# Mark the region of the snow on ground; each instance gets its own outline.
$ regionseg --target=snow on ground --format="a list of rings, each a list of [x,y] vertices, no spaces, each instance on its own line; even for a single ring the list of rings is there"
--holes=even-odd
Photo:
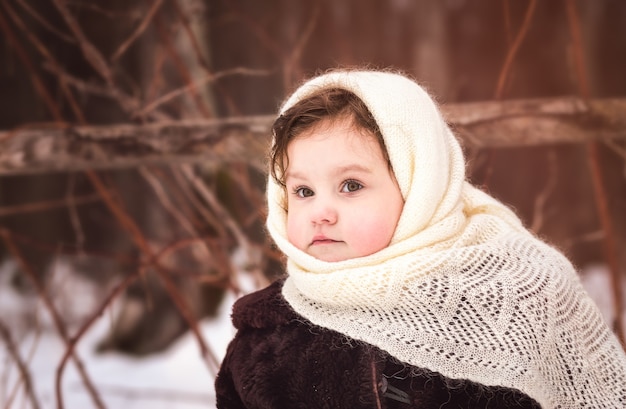
[[[123,409],[194,409],[215,407],[214,379],[200,354],[198,343],[193,334],[187,333],[176,341],[169,349],[155,356],[139,358],[116,353],[95,353],[95,346],[106,334],[110,321],[110,315],[104,314],[81,339],[76,350],[89,376],[99,392],[106,408]],[[57,408],[55,386],[57,369],[66,349],[65,345],[54,329],[50,317],[45,316],[45,310],[39,306],[39,332],[27,332],[18,326],[20,320],[33,320],[32,298],[25,300],[16,295],[6,284],[2,274],[11,266],[0,266],[0,317],[7,326],[11,326],[13,341],[19,345],[21,358],[27,362],[41,409]],[[26,395],[16,366],[9,356],[4,340],[0,337],[0,407],[9,409],[32,408],[30,401]],[[217,318],[200,321],[200,329],[209,347],[221,360],[234,333],[229,314],[236,297],[229,293],[222,304]],[[65,364],[62,386],[64,408],[96,408],[85,387],[72,360]],[[80,291],[89,291],[86,287]]]
[[[134,358],[114,353],[98,354],[94,352],[95,344],[104,336],[109,321],[105,318],[99,320],[81,340],[77,347],[78,354],[101,395],[107,408],[122,409],[164,408],[173,409],[215,408],[214,398],[213,377],[201,357],[196,339],[189,333],[182,337],[166,351],[158,355],[145,358]],[[50,325],[44,326],[40,334],[26,333],[19,341],[22,359],[27,359],[41,408],[56,408],[55,379],[58,364],[65,351],[65,347]],[[0,341],[0,406],[7,409],[32,408],[24,392],[23,383],[19,382],[17,369],[8,355],[4,342]],[[229,318],[234,296],[228,295],[217,318],[200,322],[201,331],[212,349],[221,360],[234,331]],[[611,292],[608,287],[610,282],[605,266],[594,266],[582,274],[584,284],[609,321],[613,318]],[[84,387],[73,364],[68,361],[63,378],[63,395],[65,408],[88,408],[95,407]],[[2,275],[0,270],[0,317],[19,317],[30,312],[22,310],[30,303],[25,303],[2,286]],[[17,392],[7,406],[17,386]]]
[[[126,409],[152,408],[193,409],[214,407],[213,377],[201,357],[196,339],[190,332],[183,336],[165,352],[151,357],[135,358],[115,353],[98,354],[94,351],[96,343],[104,336],[108,325],[106,319],[101,319],[81,340],[77,347],[77,351],[89,375],[99,391],[107,408]],[[55,382],[57,367],[65,351],[65,346],[59,337],[50,329],[38,335],[30,333],[20,343],[22,358],[27,357],[34,350],[29,366],[42,408],[56,408]],[[234,332],[229,320],[229,313],[233,300],[232,295],[223,305],[219,318],[200,322],[200,328],[211,349],[221,359]],[[63,400],[66,408],[88,408],[94,405],[71,361],[66,364],[63,379]],[[4,368],[0,373],[0,406],[4,407],[17,380],[17,371],[14,365],[7,363],[6,350],[0,349],[0,367]],[[10,408],[29,408],[28,400],[21,389]]]

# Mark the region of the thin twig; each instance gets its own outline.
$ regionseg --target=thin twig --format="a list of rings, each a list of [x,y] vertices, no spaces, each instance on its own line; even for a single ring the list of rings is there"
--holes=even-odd
[[[188,66],[184,63],[177,47],[173,44],[167,29],[159,15],[156,15],[153,20],[156,27],[157,33],[161,42],[167,51],[171,61],[174,65],[184,84],[186,84],[193,100],[198,110],[204,117],[209,118],[215,116],[206,100],[203,97],[201,93],[197,92],[197,87],[192,86],[194,82],[193,77]]]
[[[554,150],[550,149],[547,154],[548,171],[546,182],[542,190],[535,199],[534,203],[532,223],[531,222],[530,229],[536,233],[540,231],[543,226],[545,209],[546,202],[553,191],[556,184],[557,178],[556,154],[555,154]]]
[[[69,0],[65,0],[67,5],[71,6],[76,9],[80,9],[79,12],[83,14],[83,10],[92,12],[106,17],[110,19],[116,19],[127,18],[137,20],[141,18],[141,13],[137,11],[131,13],[124,11],[112,11],[99,6],[96,2],[87,2],[80,0],[75,1]]]
[[[150,23],[153,17],[162,5],[163,0],[155,0],[150,7],[150,8],[141,22],[135,30],[118,48],[113,54],[111,58],[111,62],[116,62],[126,51],[133,43],[146,29]]]
[[[36,11],[24,0],[18,0],[18,3],[21,7],[47,30],[54,34],[59,38],[64,41],[71,44],[75,44],[76,40],[68,34],[62,32],[44,18]]]
[[[67,187],[66,198],[68,211],[71,224],[76,237],[76,244],[79,251],[82,255],[84,249],[85,239],[85,234],[81,224],[80,219],[77,208],[77,203],[76,198],[74,194],[74,189],[76,178],[76,174],[70,174],[69,177],[69,182]]]
[[[169,192],[169,196],[176,199],[174,202],[177,208],[187,219],[195,231],[199,232],[207,229],[207,220],[198,215],[197,205],[200,203],[197,196],[192,190],[187,181],[181,176],[177,165],[167,166],[167,173],[163,168],[157,167],[150,167],[151,171],[163,186],[165,190]],[[192,203],[194,198],[197,203]],[[216,218],[214,223],[219,223]]]
[[[244,195],[249,201],[248,206],[258,211],[250,212],[249,217],[243,220],[241,225],[248,227],[260,218],[265,221],[266,215],[264,212],[266,211],[266,206],[264,192],[253,185],[250,179],[250,170],[247,164],[239,163],[235,163],[232,167],[232,172],[233,178],[240,182],[241,189],[244,191]]]
[[[507,39],[507,44],[510,46],[512,42],[512,31],[513,33],[511,18],[511,12],[510,7],[509,0],[502,0],[505,26],[505,30]]]
[[[197,236],[198,232],[189,220],[172,202],[162,183],[156,175],[147,167],[140,167],[139,172],[152,188],[159,200],[161,204],[190,236]]]
[[[212,350],[206,342],[198,327],[198,322],[185,300],[180,294],[171,278],[164,269],[160,268],[156,270],[159,272],[159,277],[163,282],[168,294],[182,315],[194,334],[199,344],[202,356],[209,370],[213,376],[216,376],[220,365],[219,360]]]
[[[15,216],[15,215],[38,212],[56,209],[65,207],[83,205],[97,202],[101,200],[99,195],[95,194],[80,196],[71,198],[71,202],[70,204],[68,198],[31,203],[9,206],[0,206],[0,217]]]
[[[537,2],[537,0],[530,0],[530,3],[527,8],[522,25],[515,38],[515,39],[508,52],[498,78],[497,86],[494,94],[496,99],[501,99],[504,92],[504,88],[510,72],[513,62],[522,43],[529,29],[533,17]]]
[[[217,217],[228,229],[238,243],[239,245],[247,247],[249,246],[247,238],[238,225],[230,215],[226,209],[222,206],[217,198],[211,190],[207,188],[203,181],[196,175],[192,167],[185,164],[180,166],[182,172],[189,181],[196,191],[208,204],[212,210],[216,213]]]
[[[60,388],[60,384],[66,364],[70,357],[74,355],[74,351],[77,344],[90,327],[94,324],[97,319],[101,317],[112,302],[138,278],[138,274],[134,273],[127,276],[116,286],[113,289],[103,301],[98,309],[90,316],[73,337],[69,338],[64,355],[58,365],[56,373],[57,384],[57,389]]]
[[[44,63],[43,68],[61,78],[69,85],[73,87],[81,93],[94,95],[111,99],[119,103],[120,107],[131,117],[134,115],[139,116],[136,111],[141,104],[138,99],[124,92],[118,88],[92,82],[88,82],[70,74],[61,68],[48,63]],[[154,112],[151,119],[160,120],[171,120],[170,116],[161,112]]]
[[[100,251],[86,250],[79,251],[79,249],[64,244],[61,246],[58,242],[51,243],[43,242],[28,236],[12,231],[11,234],[13,240],[19,243],[24,244],[45,252],[48,253],[67,255],[82,255],[111,260],[123,265],[134,267],[141,265],[137,258],[133,256],[117,253],[108,253]]]
[[[52,115],[56,120],[61,121],[62,116],[60,110],[46,88],[43,81],[35,68],[33,63],[27,53],[17,39],[10,27],[0,11],[0,31],[3,31],[8,42],[8,43],[12,45],[18,57],[29,73],[35,89]],[[6,6],[5,2],[2,3]]]
[[[10,331],[0,317],[0,337],[3,339],[9,353],[16,365],[20,374],[20,379],[24,384],[25,392],[31,404],[33,409],[39,409],[40,405],[35,392],[32,378],[25,361],[21,358],[18,347],[13,340]]]
[[[91,170],[84,172],[109,209],[125,230],[130,233],[133,239],[140,249],[147,254],[151,254],[152,252],[147,240],[139,228],[134,221],[122,207],[118,200],[114,191],[111,187],[107,187],[97,173]]]
[[[626,160],[626,148],[622,147],[617,143],[611,140],[607,140],[603,142],[614,152],[625,160]]]
[[[170,2],[173,6],[181,20],[185,31],[190,42],[195,55],[200,65],[207,73],[211,73],[211,69],[202,52],[196,36],[191,28],[189,19],[182,9],[178,1],[179,0],[171,0]]]
[[[287,59],[284,65],[283,84],[284,89],[289,89],[291,86],[293,81],[299,79],[302,75],[301,70],[296,70],[297,62],[299,62],[305,47],[311,37],[316,26],[320,11],[320,0],[315,0],[313,7],[313,14],[309,19],[305,28],[297,40],[295,45]]]
[[[149,76],[146,72],[146,77],[150,79],[144,87],[144,101],[154,100],[159,93],[159,91],[164,85],[164,76],[159,74],[164,70],[164,66],[168,59],[166,51],[162,48],[156,47],[154,53],[153,62],[151,65],[151,73]]]
[[[577,236],[568,238],[564,242],[564,247],[571,247],[578,244],[585,243],[591,243],[601,241],[604,239],[605,233],[601,228],[594,231],[581,234]]]
[[[209,237],[194,237],[179,240],[168,245],[160,250],[154,257],[148,265],[156,263],[160,263],[160,260],[166,257],[170,254],[183,248],[192,246],[196,244],[201,243],[207,246],[209,253],[214,253],[213,261],[216,267],[220,267],[228,263],[228,255],[224,256],[223,251],[212,251],[212,244],[216,241]],[[199,282],[211,284],[224,288],[224,283],[228,283],[229,272],[224,272],[217,268],[216,269],[221,274],[190,274],[184,271],[171,269],[175,274],[193,279]]]
[[[193,190],[194,188],[192,183],[182,171],[179,166],[173,169],[173,174],[178,183],[178,186],[184,195],[186,199],[200,215],[205,223],[208,223],[212,228],[216,230],[218,236],[222,237],[226,236],[225,228],[219,219],[213,214],[207,208],[199,199]]]
[[[265,70],[257,70],[245,68],[234,68],[228,70],[208,75],[198,80],[189,83],[183,87],[178,88],[169,92],[144,106],[142,109],[137,112],[137,116],[144,116],[149,114],[160,106],[186,93],[192,92],[202,86],[216,81],[221,78],[233,75],[245,75],[258,76],[269,75],[269,72]]]
[[[277,59],[282,60],[284,55],[284,47],[282,47],[275,41],[271,37],[258,23],[257,19],[252,18],[242,12],[240,8],[238,7],[236,2],[231,2],[230,4],[233,9],[232,15],[237,19],[243,22],[243,27],[251,32],[255,35],[262,45],[264,45]]]
[[[578,89],[579,93],[583,98],[587,99],[591,97],[591,89],[589,83],[585,62],[585,56],[579,18],[576,4],[571,0],[565,0],[565,4],[571,39],[573,43],[574,59]]]

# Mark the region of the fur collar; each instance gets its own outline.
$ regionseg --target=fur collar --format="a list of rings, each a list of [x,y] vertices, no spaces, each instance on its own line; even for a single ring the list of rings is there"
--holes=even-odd
[[[285,301],[281,294],[281,290],[284,280],[279,280],[262,290],[252,293],[241,298],[237,301],[233,307],[232,319],[234,327],[240,330],[250,328],[259,329],[285,325],[294,320],[301,319]]]

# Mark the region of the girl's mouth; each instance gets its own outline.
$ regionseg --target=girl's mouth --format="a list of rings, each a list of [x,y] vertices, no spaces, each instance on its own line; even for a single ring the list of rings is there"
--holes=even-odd
[[[336,243],[337,241],[326,237],[321,235],[314,237],[311,242],[311,245],[320,245]]]

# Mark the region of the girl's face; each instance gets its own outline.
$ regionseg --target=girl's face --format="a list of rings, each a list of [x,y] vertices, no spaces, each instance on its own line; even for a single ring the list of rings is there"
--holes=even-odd
[[[374,135],[354,128],[350,118],[324,121],[314,128],[303,133],[289,143],[287,148],[288,164],[285,174],[287,194],[287,239],[299,249],[318,259],[325,261],[338,261],[370,255],[386,247],[390,243],[403,207],[403,197]]]

